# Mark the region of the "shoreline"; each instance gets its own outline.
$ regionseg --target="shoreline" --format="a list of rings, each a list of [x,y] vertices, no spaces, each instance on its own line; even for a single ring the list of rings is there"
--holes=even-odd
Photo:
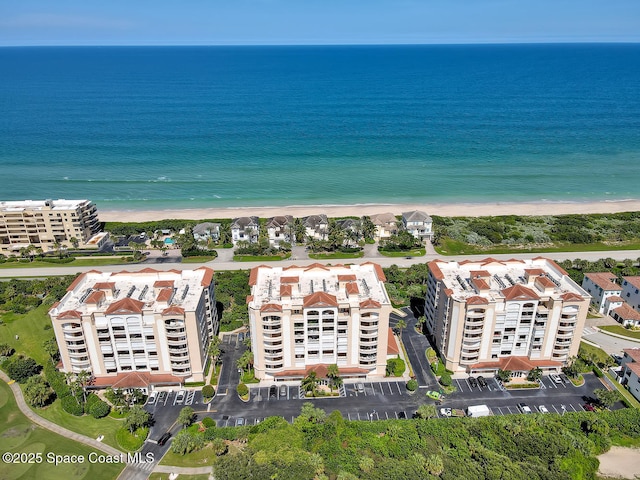
[[[398,215],[405,211],[422,210],[429,214],[448,217],[463,216],[475,217],[486,216],[517,215],[525,216],[548,215],[614,213],[640,211],[640,199],[584,202],[507,202],[485,203],[442,203],[424,204],[416,203],[394,204],[310,205],[249,207],[236,207],[150,210],[101,210],[98,202],[98,215],[101,222],[140,222],[170,219],[191,220],[216,219],[228,219],[245,216],[257,216],[261,218],[267,218],[279,215],[289,215],[300,217],[316,214],[325,214],[331,218],[370,215],[389,212]]]

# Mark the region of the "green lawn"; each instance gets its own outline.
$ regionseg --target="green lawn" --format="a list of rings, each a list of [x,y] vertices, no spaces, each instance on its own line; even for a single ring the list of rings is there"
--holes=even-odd
[[[218,257],[214,256],[195,256],[193,257],[182,257],[182,263],[206,263],[214,260]]]
[[[290,253],[284,256],[276,255],[269,256],[271,255],[234,255],[233,260],[239,262],[244,262],[267,261],[280,261],[290,257]]]
[[[139,449],[144,443],[149,433],[149,428],[143,428],[137,429],[132,435],[129,430],[125,428],[120,428],[116,433],[116,437],[118,445],[123,449],[129,451],[135,451]]]
[[[425,248],[420,248],[418,249],[414,249],[407,251],[388,251],[378,250],[380,254],[386,257],[405,257],[409,256],[414,257],[425,256],[426,252]]]
[[[603,350],[601,348],[590,345],[584,342],[580,342],[579,352],[583,352],[588,355],[595,359],[597,363],[604,364],[607,362],[612,362],[612,358]]]
[[[0,325],[0,343],[5,343],[10,345],[18,352],[29,356],[41,364],[49,360],[49,357],[44,350],[42,346],[43,342],[48,339],[54,337],[53,329],[45,330],[44,327],[52,324],[48,315],[48,306],[41,305],[35,309],[25,314],[20,314],[8,313],[0,315],[0,320],[4,321],[4,325]],[[15,339],[18,334],[18,340]]]
[[[609,325],[600,327],[599,328],[608,332],[617,334],[621,335],[635,339],[640,339],[640,330],[630,330],[623,327],[619,325]]]
[[[44,408],[33,408],[34,412],[43,417],[74,432],[80,433],[92,438],[96,438],[101,435],[104,435],[103,443],[107,444],[115,448],[122,449],[118,444],[116,437],[116,432],[120,429],[123,424],[123,420],[115,419],[109,416],[100,419],[96,419],[89,415],[85,415],[81,417],[74,416],[64,411],[62,408],[60,400],[56,400],[50,405]]]
[[[358,252],[348,253],[339,252],[327,253],[309,253],[309,258],[314,259],[322,260],[331,259],[344,259],[359,258],[363,257],[364,253],[362,250]]]
[[[576,244],[557,242],[552,246],[546,247],[519,245],[510,246],[506,245],[499,245],[488,247],[473,245],[447,238],[443,238],[435,249],[439,254],[448,255],[497,254],[545,253],[566,252],[607,251],[630,250],[635,250],[640,249],[640,242],[629,242],[609,244],[602,243]]]
[[[124,467],[124,464],[89,463],[88,458],[93,449],[41,428],[30,422],[18,409],[11,391],[4,382],[0,382],[0,448],[1,452],[22,453],[42,453],[43,463],[9,465],[5,463],[0,470],[0,478],[8,480],[47,480],[72,479],[111,480],[116,478]],[[72,463],[55,465],[47,462],[47,453],[58,455],[83,455],[85,463]]]
[[[118,265],[135,263],[137,262],[128,261],[122,257],[96,257],[94,258],[86,258],[76,259],[68,263],[55,263],[36,260],[32,262],[5,262],[0,264],[0,269],[4,268],[8,269],[11,268],[50,268],[58,266],[71,267],[92,266]]]

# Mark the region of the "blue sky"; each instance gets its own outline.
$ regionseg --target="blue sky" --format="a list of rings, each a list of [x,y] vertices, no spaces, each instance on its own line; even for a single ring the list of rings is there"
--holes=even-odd
[[[0,2],[0,45],[143,45],[316,44],[506,43],[513,42],[640,42],[640,0],[196,0],[5,0]]]

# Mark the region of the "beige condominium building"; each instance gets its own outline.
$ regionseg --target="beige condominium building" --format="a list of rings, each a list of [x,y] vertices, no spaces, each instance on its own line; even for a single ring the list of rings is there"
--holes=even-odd
[[[100,226],[96,206],[88,200],[67,200],[61,199],[38,201],[31,200],[17,201],[0,201],[0,253],[16,254],[22,248],[32,245],[36,248],[41,248],[45,253],[54,250],[58,244],[65,247],[72,247],[71,238],[77,238],[80,245],[87,244],[99,231]]]
[[[471,373],[495,372],[499,369],[512,371],[515,376],[520,376],[537,367],[549,371],[555,371],[562,367],[570,357],[577,354],[590,300],[590,295],[571,279],[564,270],[551,260],[539,257],[525,260],[496,260],[491,258],[475,261],[451,262],[436,260],[429,263],[429,273],[425,307],[426,325],[429,336],[450,370]]]
[[[149,268],[136,272],[107,272],[91,271],[78,276],[60,302],[56,303],[49,312],[60,351],[63,371],[70,372],[90,371],[94,377],[96,386],[131,387],[147,388],[156,385],[203,381],[209,343],[218,328],[213,277],[213,269],[203,267],[193,270],[158,271]]]
[[[262,379],[281,380],[304,378],[312,369],[321,374],[328,365],[337,364],[342,377],[384,377],[389,344],[395,347],[389,328],[390,301],[384,286],[385,276],[380,266],[371,262],[360,265],[338,266],[311,265],[304,267],[276,267],[262,266],[252,269],[250,277],[251,295],[247,298],[256,378]]]

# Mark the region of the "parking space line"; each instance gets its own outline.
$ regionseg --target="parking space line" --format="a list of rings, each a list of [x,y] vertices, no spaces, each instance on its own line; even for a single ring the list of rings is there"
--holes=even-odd
[[[386,411],[384,412],[387,420],[389,419],[388,413]]]
[[[557,412],[555,413],[560,413],[556,407],[554,406],[556,405],[552,405],[552,408]]]
[[[375,386],[374,388],[373,382],[370,382],[370,388],[372,389],[373,395],[376,395]]]
[[[396,386],[398,390],[398,392],[401,396],[402,394],[402,392],[400,386],[398,382],[396,382]]]
[[[360,416],[358,411],[357,414],[358,420],[360,420]]]
[[[577,412],[576,408],[572,405],[574,404],[569,404],[569,406],[575,411],[573,412]]]
[[[387,385],[389,389],[389,392],[392,396],[393,394],[393,392],[389,381],[387,384]]]
[[[380,382],[378,385],[380,386],[380,390],[382,395],[385,395],[383,387],[383,382]]]
[[[348,411],[347,413],[349,422],[350,421],[351,421],[350,413]]]
[[[396,419],[399,419],[397,412],[394,411],[394,413],[396,417]]]

